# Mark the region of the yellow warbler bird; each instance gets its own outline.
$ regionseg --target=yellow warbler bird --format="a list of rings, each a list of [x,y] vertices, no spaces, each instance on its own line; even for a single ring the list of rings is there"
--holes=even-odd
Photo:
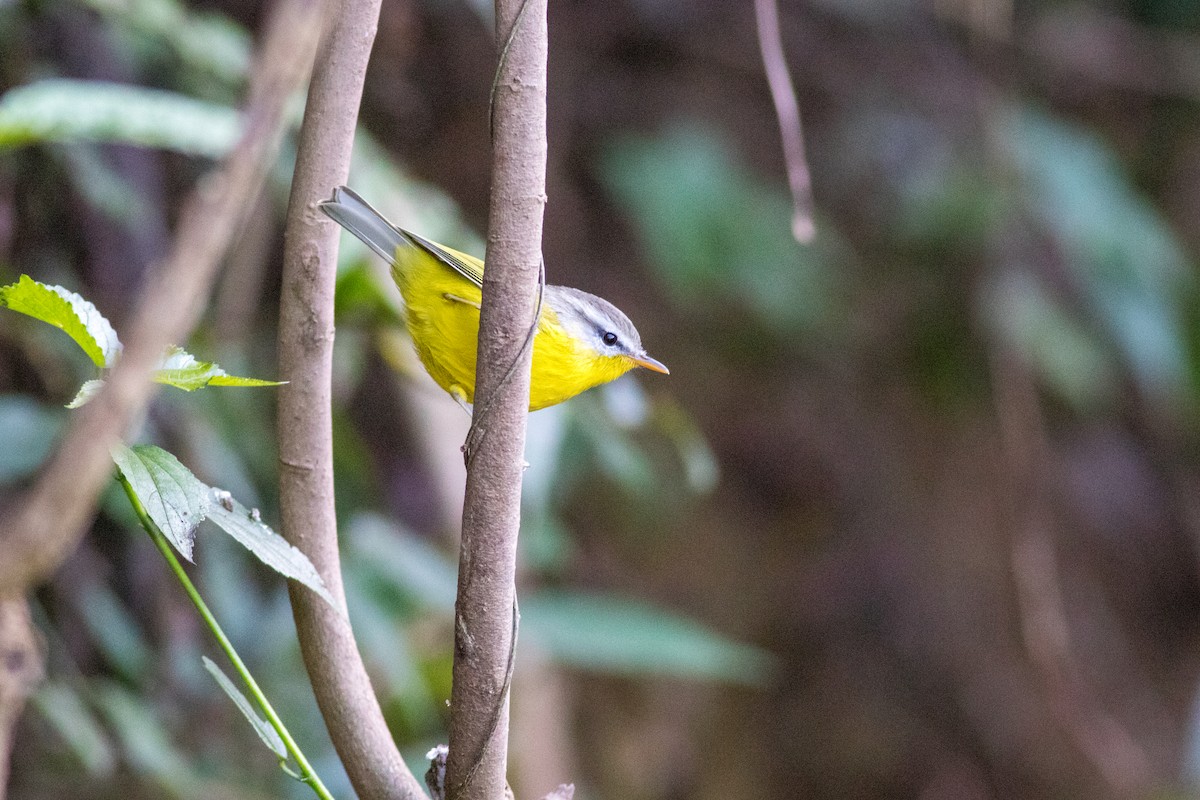
[[[350,189],[338,187],[332,199],[319,204],[322,210],[391,264],[393,277],[405,301],[407,326],[421,362],[439,386],[461,401],[472,404],[474,396],[477,343],[484,262],[394,226]],[[606,300],[574,288],[546,285],[533,346],[529,410],[533,411],[560,403],[590,388],[612,380],[639,366],[669,375],[667,367],[646,353],[636,329],[626,315]]]

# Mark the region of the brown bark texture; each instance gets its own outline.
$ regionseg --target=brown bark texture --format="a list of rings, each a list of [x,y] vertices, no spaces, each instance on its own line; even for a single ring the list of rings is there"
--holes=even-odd
[[[331,384],[334,332],[334,291],[340,228],[319,211],[316,205],[347,179],[363,81],[378,21],[380,0],[346,0],[335,5],[335,15],[320,46],[300,135],[286,226],[279,331],[280,375],[288,383],[280,390],[278,424],[282,533],[314,563],[341,609],[341,614],[303,586],[294,583],[289,588],[303,658],[330,736],[360,798],[423,798],[420,784],[405,763],[387,727],[348,620],[338,547],[333,478]]]
[[[493,95],[493,165],[487,255],[480,326],[475,402],[471,433],[468,438],[468,469],[458,581],[447,788],[449,800],[499,800],[505,796],[509,689],[516,625],[515,566],[531,363],[530,331],[536,323],[546,171],[546,82],[547,36],[545,0],[499,0],[495,24],[501,52]]]

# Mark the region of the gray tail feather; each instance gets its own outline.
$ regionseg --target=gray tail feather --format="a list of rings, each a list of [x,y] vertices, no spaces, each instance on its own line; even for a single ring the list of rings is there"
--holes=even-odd
[[[396,248],[402,244],[411,244],[402,232],[389,223],[384,217],[348,187],[340,186],[335,189],[332,198],[319,204],[320,209],[327,215],[358,238],[390,264],[394,266]]]

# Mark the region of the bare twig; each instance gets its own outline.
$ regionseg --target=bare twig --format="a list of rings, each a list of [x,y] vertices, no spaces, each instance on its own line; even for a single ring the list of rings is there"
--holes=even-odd
[[[516,627],[515,564],[529,388],[530,349],[525,346],[526,334],[536,320],[546,168],[546,0],[497,0],[496,31],[502,50],[494,99],[493,170],[487,259],[479,333],[474,428],[468,469],[459,572],[447,784],[449,800],[494,800],[505,796],[508,719],[508,693]]]
[[[332,458],[331,378],[334,329],[333,308],[339,228],[315,206],[346,180],[365,72],[379,17],[380,0],[343,0],[336,4],[336,16],[322,42],[313,75],[300,136],[286,228],[279,332],[280,376],[289,382],[280,392],[278,423],[282,528],[286,537],[310,557],[339,605],[346,607],[337,541]],[[305,588],[292,585],[291,598],[303,657],[329,733],[358,795],[363,798],[425,798],[419,782],[406,765],[390,735],[348,621]]]
[[[792,226],[793,235],[801,243],[811,242],[816,233],[810,175],[805,154],[799,106],[784,54],[776,0],[755,0],[756,20],[761,53],[779,124],[790,189],[793,197],[794,210]]]

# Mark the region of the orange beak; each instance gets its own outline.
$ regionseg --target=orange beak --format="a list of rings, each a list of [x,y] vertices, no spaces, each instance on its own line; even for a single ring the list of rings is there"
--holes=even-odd
[[[661,362],[643,353],[643,354],[631,359],[639,366],[657,372],[664,374],[670,374],[668,368]]]

